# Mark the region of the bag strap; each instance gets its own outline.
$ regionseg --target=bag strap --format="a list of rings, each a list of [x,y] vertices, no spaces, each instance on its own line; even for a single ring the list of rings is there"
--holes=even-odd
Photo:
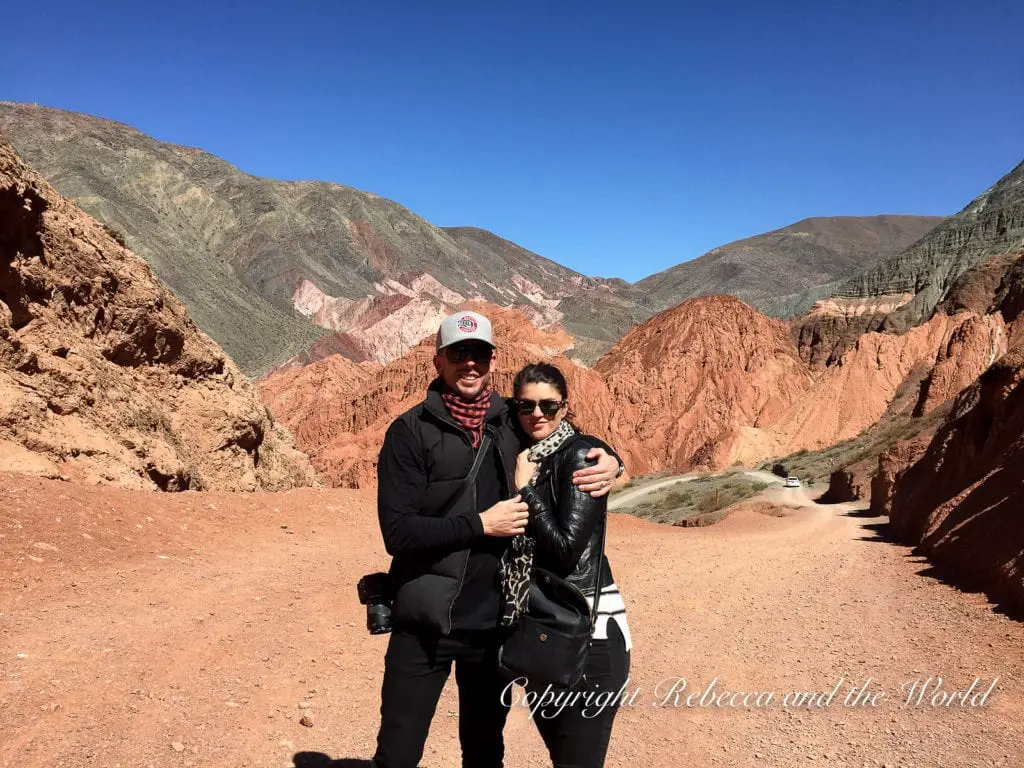
[[[490,447],[490,435],[485,432],[483,436],[472,466],[469,473],[456,493],[453,497],[453,501],[449,506],[449,512],[458,506],[467,492],[473,485],[483,462],[483,459]]]
[[[591,636],[595,632],[598,616],[598,609],[600,596],[602,588],[601,582],[605,557],[605,547],[608,519],[607,508],[604,515],[598,566],[595,585],[595,592],[593,614],[591,618]]]

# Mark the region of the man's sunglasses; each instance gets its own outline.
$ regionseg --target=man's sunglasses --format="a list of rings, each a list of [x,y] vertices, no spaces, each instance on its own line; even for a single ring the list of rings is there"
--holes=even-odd
[[[515,401],[517,412],[521,415],[532,415],[536,407],[539,407],[543,416],[549,418],[555,416],[559,410],[566,402],[562,401],[547,399],[537,401],[529,399],[519,399]]]
[[[488,363],[492,360],[494,351],[492,347],[481,344],[456,344],[445,348],[445,354],[447,358],[451,363],[456,364],[462,363],[471,358],[478,364]]]

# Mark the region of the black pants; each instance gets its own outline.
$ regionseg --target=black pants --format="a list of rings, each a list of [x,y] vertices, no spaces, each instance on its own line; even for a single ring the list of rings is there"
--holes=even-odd
[[[612,700],[629,678],[630,654],[626,649],[624,637],[613,619],[608,624],[608,640],[593,640],[586,667],[587,693],[594,692],[590,698],[580,697],[574,705],[565,707],[549,706],[538,709],[534,718],[538,729],[548,749],[554,768],[601,768],[604,764],[614,719],[618,711],[618,706],[600,706],[600,702]]]
[[[459,699],[459,734],[464,768],[502,768],[504,752],[503,730],[509,709],[502,702],[502,692],[509,682],[498,673],[496,659],[501,637],[498,631],[457,632],[445,637],[396,628],[391,635],[386,656],[382,689],[381,722],[374,762],[378,768],[415,768],[421,758],[431,722],[440,696],[454,660]]]

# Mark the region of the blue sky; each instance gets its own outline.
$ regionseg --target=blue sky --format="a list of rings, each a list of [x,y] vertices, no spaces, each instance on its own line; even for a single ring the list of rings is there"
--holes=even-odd
[[[436,224],[481,226],[586,274],[637,279],[737,239],[818,215],[953,214],[1024,158],[1024,4],[1017,0],[974,3],[920,0],[836,2],[630,2],[607,0],[513,0],[285,3],[182,0],[178,2],[11,2],[4,10],[5,39],[0,51],[0,98],[44,104],[121,120],[161,140],[201,147],[258,176],[338,181],[394,199]]]

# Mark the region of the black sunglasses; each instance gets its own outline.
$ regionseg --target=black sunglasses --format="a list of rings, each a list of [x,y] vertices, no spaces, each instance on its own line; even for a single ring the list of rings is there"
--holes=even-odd
[[[487,363],[492,360],[494,352],[493,348],[484,344],[464,344],[455,344],[445,348],[445,354],[447,358],[451,363],[457,364],[467,361],[471,356],[475,363],[482,364]]]
[[[537,401],[529,399],[516,399],[516,404],[517,412],[521,415],[532,415],[536,407],[540,408],[542,415],[548,418],[555,416],[560,409],[565,404],[565,400],[561,401],[548,399]]]

